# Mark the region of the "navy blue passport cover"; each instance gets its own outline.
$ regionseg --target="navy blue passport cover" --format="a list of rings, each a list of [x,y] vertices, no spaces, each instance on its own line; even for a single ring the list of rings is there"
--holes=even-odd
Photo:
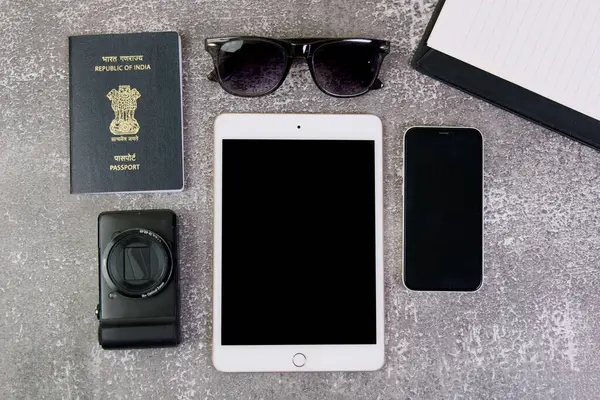
[[[70,193],[142,192],[147,191],[180,191],[184,187],[182,128],[180,40],[176,32],[146,33],[75,36],[69,38],[70,118]]]
[[[446,0],[440,0],[422,39],[411,61],[411,65],[418,71],[497,106],[566,136],[581,143],[600,150],[600,121],[551,100],[457,59],[427,46],[427,42]]]

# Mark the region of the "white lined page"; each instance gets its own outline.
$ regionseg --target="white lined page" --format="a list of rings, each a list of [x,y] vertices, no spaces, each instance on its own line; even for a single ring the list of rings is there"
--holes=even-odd
[[[428,46],[594,118],[600,121],[600,40],[600,0],[446,0],[428,41]]]

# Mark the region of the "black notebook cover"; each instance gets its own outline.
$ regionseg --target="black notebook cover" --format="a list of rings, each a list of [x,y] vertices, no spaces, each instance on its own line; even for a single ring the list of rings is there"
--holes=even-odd
[[[412,59],[411,64],[416,70],[504,109],[594,148],[600,149],[600,121],[558,103],[455,58],[438,51],[427,46],[427,42],[446,0],[440,0],[423,37]]]
[[[184,186],[182,128],[180,40],[176,32],[158,33],[147,33],[77,36],[69,37],[70,111],[70,161],[71,193],[139,192],[144,191],[180,191]]]

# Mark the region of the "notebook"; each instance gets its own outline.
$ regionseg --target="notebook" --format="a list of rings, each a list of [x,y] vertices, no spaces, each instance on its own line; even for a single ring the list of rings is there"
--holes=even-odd
[[[445,0],[440,3],[413,60],[413,66],[423,72],[589,145],[600,149],[600,48],[600,0]]]

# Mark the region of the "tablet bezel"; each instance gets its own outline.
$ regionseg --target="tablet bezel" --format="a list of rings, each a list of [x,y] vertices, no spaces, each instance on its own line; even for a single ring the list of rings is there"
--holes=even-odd
[[[370,371],[382,368],[384,361],[384,286],[383,263],[383,187],[382,124],[378,117],[371,115],[279,114],[222,114],[215,120],[214,187],[213,320],[213,363],[216,369],[226,372],[251,372],[268,371],[287,372],[320,371]],[[273,345],[263,346],[221,345],[221,286],[222,184],[222,144],[224,139],[270,139],[293,140],[372,140],[375,144],[375,202],[376,222],[375,227],[376,251],[376,344],[370,345]],[[306,363],[301,367],[297,367],[292,360],[298,352],[306,356]]]

